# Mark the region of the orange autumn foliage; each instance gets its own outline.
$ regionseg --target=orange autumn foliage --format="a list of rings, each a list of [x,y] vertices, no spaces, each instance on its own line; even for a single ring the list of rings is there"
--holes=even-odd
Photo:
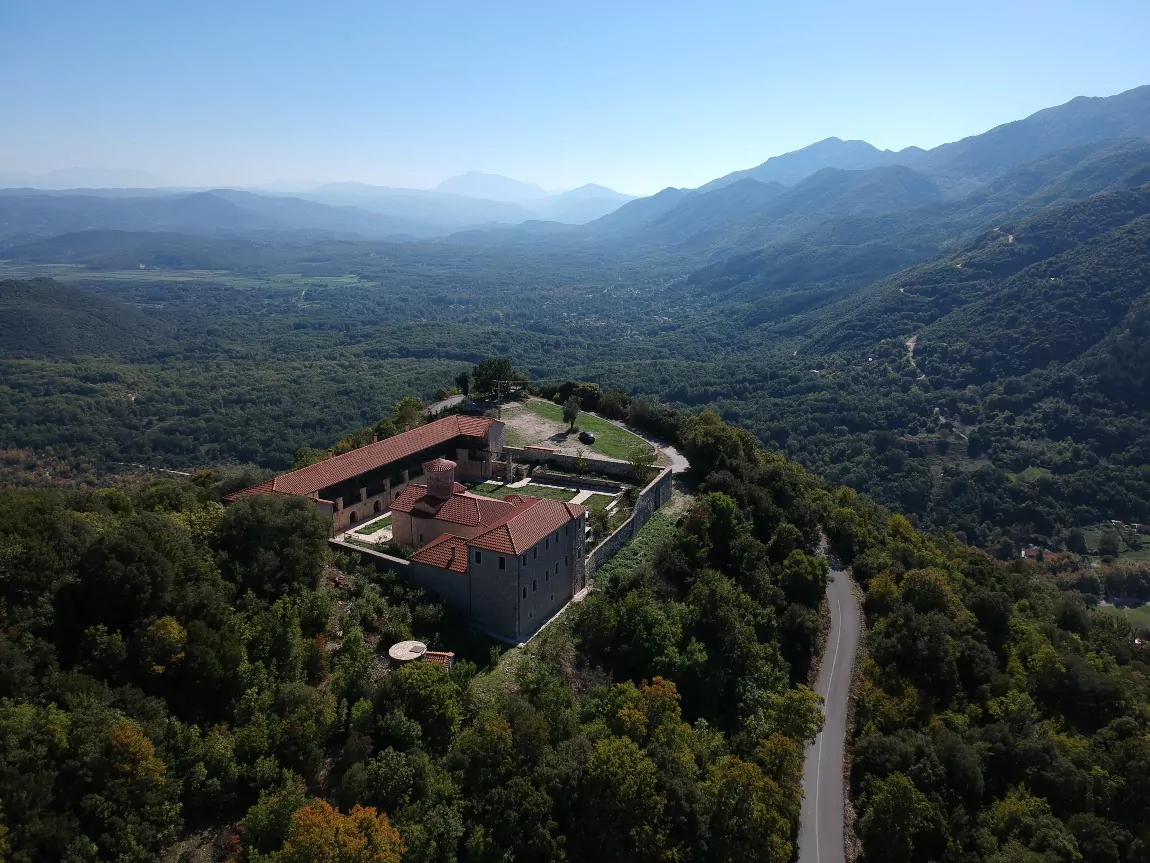
[[[400,863],[406,847],[399,833],[392,825],[386,815],[373,808],[357,806],[345,815],[323,800],[312,803],[296,812],[282,850],[275,855],[276,863]]]

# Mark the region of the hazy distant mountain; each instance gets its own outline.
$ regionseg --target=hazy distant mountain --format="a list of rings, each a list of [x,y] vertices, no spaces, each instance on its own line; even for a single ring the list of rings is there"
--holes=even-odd
[[[704,192],[745,178],[793,185],[824,168],[858,170],[902,164],[927,175],[951,197],[963,195],[1014,167],[1067,148],[1118,138],[1150,137],[1150,84],[1110,97],[1078,97],[1062,105],[1039,111],[1025,118],[993,128],[987,132],[927,150],[912,146],[899,151],[881,150],[864,141],[829,138],[796,151],[773,157],[753,168],[728,174],[699,187]]]
[[[258,194],[251,192],[217,188],[211,193],[248,210],[267,216],[276,226],[296,230],[321,230],[359,235],[368,238],[409,237],[432,237],[443,233],[438,226],[416,220],[391,216],[352,206],[333,206],[297,197]]]
[[[898,161],[898,154],[888,150],[880,150],[865,141],[855,140],[844,141],[836,137],[831,137],[796,151],[773,157],[753,168],[732,173],[703,185],[699,191],[709,191],[742,179],[749,179],[793,185],[824,168],[834,168],[848,170],[862,170],[894,164]]]
[[[1150,84],[1110,97],[1078,97],[1062,105],[1042,110],[1024,119],[1001,125],[981,134],[939,146],[928,151],[917,150],[899,152],[899,161],[926,173],[942,184],[964,191],[999,176],[1011,168],[1060,150],[1115,138],[1150,137]]]
[[[0,184],[9,187],[24,187],[55,190],[83,188],[141,188],[160,187],[168,185],[166,180],[158,175],[143,171],[128,169],[83,168],[59,169],[36,175],[23,173],[15,174],[0,174]]]
[[[435,191],[446,193],[499,201],[520,202],[549,197],[549,192],[536,185],[527,183],[503,176],[476,171],[472,171],[445,180],[436,187]]]
[[[582,224],[607,215],[635,198],[597,184],[586,184],[575,189],[541,199],[525,202],[522,206],[529,207],[539,218],[571,224]]]
[[[0,194],[0,238],[10,243],[84,231],[161,231],[220,236],[240,236],[260,232],[310,232],[317,236],[339,235],[367,239],[379,239],[437,235],[440,230],[415,222],[393,218],[349,207],[333,207],[297,198],[266,196],[230,190],[120,198],[87,194],[60,194],[32,191],[25,194],[10,192]]]
[[[600,185],[588,184],[567,192],[517,200],[492,198],[446,191],[443,184],[435,190],[404,189],[348,182],[323,185],[299,197],[334,205],[350,205],[397,218],[409,219],[437,227],[441,234],[496,224],[512,225],[531,220],[545,220],[571,224],[583,224],[610,213],[633,198]],[[464,176],[494,176],[473,174]]]
[[[609,240],[625,238],[630,245],[651,245],[683,251],[715,251],[754,248],[787,235],[801,235],[812,226],[831,219],[907,210],[940,199],[941,192],[929,178],[904,166],[887,166],[865,170],[823,169],[790,188],[778,182],[762,182],[745,177],[728,184],[696,190],[667,189],[654,196],[629,202],[614,213],[582,227],[586,235]]]
[[[518,203],[478,198],[435,191],[386,187],[350,182],[323,185],[299,197],[331,205],[353,206],[395,218],[401,218],[435,226],[440,235],[471,227],[495,223],[516,224],[535,217],[533,213]]]
[[[114,198],[78,195],[0,195],[0,224],[4,238],[26,238],[45,237],[79,231],[103,229],[152,231],[177,230],[195,233],[222,233],[247,231],[270,227],[268,220],[259,214],[239,207],[223,198],[207,193],[189,195],[140,198]]]

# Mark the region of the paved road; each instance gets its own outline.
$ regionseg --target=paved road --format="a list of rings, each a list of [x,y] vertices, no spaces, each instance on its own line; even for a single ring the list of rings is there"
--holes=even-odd
[[[860,633],[859,609],[848,575],[841,571],[832,571],[828,582],[827,595],[831,617],[831,626],[815,689],[825,700],[825,727],[808,749],[805,757],[803,787],[804,793],[798,842],[798,863],[844,863],[844,814],[843,769],[846,712],[852,667]]]

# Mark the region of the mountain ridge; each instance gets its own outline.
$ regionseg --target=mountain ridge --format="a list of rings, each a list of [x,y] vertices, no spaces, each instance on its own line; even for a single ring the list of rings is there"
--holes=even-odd
[[[1042,109],[1023,118],[996,126],[991,129],[928,149],[911,146],[898,151],[881,150],[865,141],[832,137],[771,158],[754,167],[729,173],[699,187],[700,191],[715,188],[744,177],[773,180],[790,186],[820,169],[830,167],[855,170],[899,164],[922,171],[945,187],[953,187],[957,193],[971,191],[973,182],[985,182],[1009,168],[1065,148],[1112,138],[1150,136],[1150,84],[1105,97],[1078,96],[1063,104]]]

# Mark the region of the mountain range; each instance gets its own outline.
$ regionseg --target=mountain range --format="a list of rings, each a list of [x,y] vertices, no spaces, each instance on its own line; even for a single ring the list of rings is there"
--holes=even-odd
[[[51,189],[14,188],[0,192],[0,242],[17,243],[83,230],[171,231],[209,235],[281,234],[315,238],[425,240],[463,232],[456,242],[496,244],[543,238],[552,243],[633,243],[670,252],[715,257],[749,251],[813,230],[824,221],[870,218],[932,205],[942,208],[980,194],[1007,173],[1077,147],[1105,150],[1111,143],[1150,137],[1150,85],[1107,98],[1078,98],[977,135],[930,149],[881,150],[864,141],[830,138],[716,179],[694,190],[671,188],[639,200],[592,183],[557,195],[515,179],[475,171],[445,180],[434,191],[332,182],[292,194],[255,190],[181,190],[114,188],[59,188],[70,180],[137,179],[139,185],[154,185],[163,179],[133,172],[62,171],[32,179]],[[558,223],[546,230],[538,222]]]
[[[829,138],[802,149],[771,158],[752,168],[728,174],[699,187],[704,192],[745,178],[793,185],[824,168],[860,170],[900,164],[922,172],[952,194],[961,194],[1009,169],[1054,151],[1107,139],[1150,136],[1150,86],[1142,86],[1111,97],[1078,97],[1063,105],[1042,110],[1023,119],[1001,125],[986,132],[927,150],[912,146],[899,151],[881,150],[864,141]]]
[[[321,185],[304,193],[289,194],[230,189],[192,190],[138,188],[0,188],[0,241],[20,241],[84,230],[166,230],[209,235],[240,235],[248,233],[302,233],[314,237],[405,240],[438,237],[468,228],[542,220],[578,225],[608,214],[633,198],[592,183],[567,192],[514,200],[476,197],[453,192],[400,189],[351,183]]]
[[[188,386],[202,386],[202,339],[219,355],[236,342],[262,346],[241,378],[266,380],[269,394],[259,422],[291,424],[297,374],[334,436],[376,410],[331,384],[348,373],[322,364],[354,356],[367,382],[379,361],[450,365],[505,355],[533,377],[580,376],[689,407],[711,406],[819,471],[933,524],[990,545],[1009,529],[1011,541],[1055,542],[1068,525],[1110,517],[1148,522],[1150,425],[1144,387],[1150,276],[1150,87],[1106,99],[1080,99],[932,151],[890,153],[830,140],[697,189],[666,189],[578,225],[521,217],[548,202],[574,206],[606,196],[599,187],[506,202],[457,194],[342,184],[286,196],[225,189],[195,192],[9,192],[0,194],[6,272],[54,272],[80,291],[94,284],[110,304],[71,316],[53,311],[72,302],[58,287],[9,287],[6,341],[23,356],[57,362],[71,351],[88,356],[186,356]],[[304,438],[219,443],[225,424],[180,417],[178,435],[154,456],[171,462],[233,457],[284,463]],[[71,446],[27,400],[8,411],[12,445]],[[261,287],[238,290],[201,273],[169,282],[151,278],[152,269],[229,272]],[[472,176],[462,188],[517,197],[525,190]],[[274,390],[286,357],[293,363],[291,399]],[[60,333],[52,323],[75,330],[89,313],[100,324],[89,334]],[[149,451],[151,438],[133,438],[133,459]],[[507,222],[482,222],[482,213],[499,207]],[[448,211],[463,228],[443,236]],[[176,403],[154,418],[180,416]]]

